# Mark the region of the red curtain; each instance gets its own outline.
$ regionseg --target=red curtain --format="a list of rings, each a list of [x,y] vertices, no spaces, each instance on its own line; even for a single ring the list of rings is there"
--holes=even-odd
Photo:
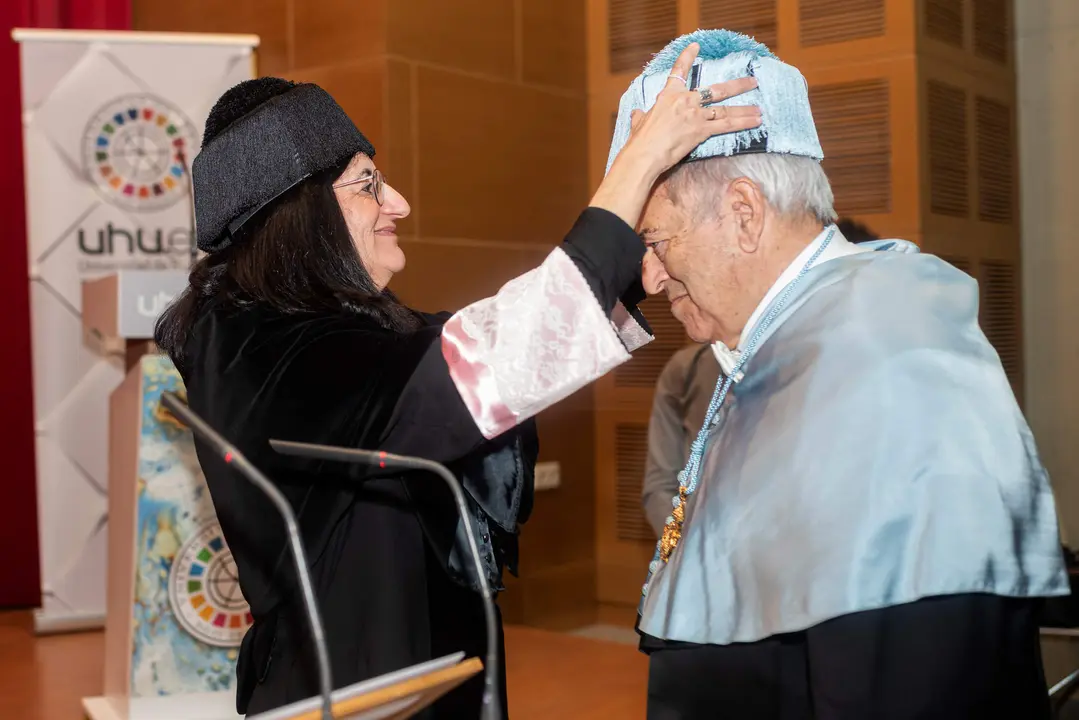
[[[8,549],[0,583],[0,607],[34,607],[40,605],[40,589],[31,364],[27,242],[26,233],[18,47],[9,34],[14,27],[127,30],[131,24],[130,0],[0,0],[0,27],[6,34],[0,41],[0,158],[6,159],[0,165],[0,216],[4,221],[0,235],[0,345],[0,499],[0,546]]]

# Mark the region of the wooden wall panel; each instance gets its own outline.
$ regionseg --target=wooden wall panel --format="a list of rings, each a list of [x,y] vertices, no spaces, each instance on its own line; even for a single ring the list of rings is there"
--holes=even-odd
[[[559,87],[573,91],[578,95],[586,91],[587,75],[584,69],[586,52],[585,31],[585,16],[579,0],[521,0],[521,13],[517,19],[521,39],[518,50],[522,71],[522,79],[527,83]]]
[[[1004,66],[1011,62],[1012,32],[1011,14],[1011,0],[967,0],[973,5],[973,54]]]
[[[980,61],[966,64],[945,62],[950,51],[928,45],[919,60],[921,83],[918,102],[923,126],[919,143],[925,155],[931,154],[934,145],[950,144],[954,147],[961,143],[950,135],[966,134],[962,142],[967,186],[967,212],[951,214],[930,211],[932,183],[927,167],[922,186],[927,212],[920,218],[928,249],[933,252],[1018,262],[1020,257],[1018,227],[1018,189],[1014,179],[1016,166],[1015,85],[1009,70],[999,67],[995,74],[986,73]],[[933,140],[934,124],[929,117],[933,111],[953,118],[949,128],[942,119],[935,126],[946,135],[945,141]],[[933,87],[952,89],[948,97],[931,98]],[[961,129],[955,126],[960,113],[962,117]],[[961,107],[958,101],[960,92],[964,98]],[[1000,139],[1006,136],[1011,138],[1006,144]],[[978,112],[979,102],[982,108],[981,119]],[[1003,219],[1010,212],[1011,220]]]
[[[810,88],[810,99],[818,133],[825,156],[823,166],[832,184],[837,212],[845,216],[884,215],[892,212],[892,175],[889,88],[887,78],[870,78],[863,80],[832,84],[816,84]]]
[[[291,30],[288,11],[289,0],[240,0],[224,3],[219,0],[185,0],[181,2],[168,2],[164,0],[131,0],[132,29],[140,31],[230,33],[245,34],[256,34],[261,38],[257,52],[259,72],[274,76],[292,68],[292,45],[289,41]]]
[[[678,34],[678,0],[609,0],[609,10],[607,30],[609,52],[608,65],[609,73],[639,72],[652,56]]]
[[[615,425],[615,501],[616,535],[619,541],[634,541],[655,542],[655,536],[644,514],[641,500],[648,445],[648,423],[621,422]]]
[[[925,0],[925,11],[923,29],[925,36],[957,48],[963,48],[965,33],[964,0]]]
[[[699,0],[699,12],[697,26],[704,28],[715,28],[720,27],[749,35],[769,47],[778,54],[784,49],[778,44],[778,7],[777,0]]]
[[[779,45],[782,49],[781,59],[802,69],[852,65],[862,61],[880,62],[890,60],[911,61],[916,50],[916,24],[918,16],[912,0],[809,0],[810,5],[805,5],[805,0],[777,0]],[[834,18],[830,26],[818,18]]]
[[[290,24],[287,37],[290,44],[290,68],[297,69],[343,66],[356,61],[383,58],[387,50],[386,39],[387,5],[383,0],[374,2],[288,2]],[[217,5],[251,4],[231,0]],[[362,40],[357,36],[362,28]]]
[[[964,61],[950,62],[956,51],[927,43],[920,62],[925,84],[923,99],[927,116],[935,112],[953,118],[949,121],[928,122],[923,140],[930,152],[951,144],[954,163],[961,162],[967,186],[965,212],[950,214],[931,212],[922,218],[925,250],[942,255],[973,276],[980,285],[980,325],[999,356],[1019,400],[1023,400],[1022,303],[1020,238],[1019,233],[1015,113],[1015,80],[1011,69],[973,56],[970,41],[963,47]],[[933,87],[951,88],[947,94],[934,93]],[[962,144],[952,136],[964,135]],[[928,192],[935,192],[931,177]],[[965,6],[969,17],[973,7]]]
[[[1020,393],[1022,384],[1022,339],[1020,331],[1020,269],[1017,262],[1005,260],[982,260],[978,279],[981,293],[980,320],[983,330],[1000,357],[1003,367],[1013,387]]]
[[[832,178],[838,211],[853,216],[884,237],[911,237],[920,233],[921,194],[918,180],[924,159],[920,153],[917,86],[913,63],[909,58],[897,57],[820,66],[811,63],[800,67],[809,84],[811,101],[825,156],[824,166]]]
[[[1006,83],[1014,93],[1015,71],[1011,48],[1014,42],[1012,0],[917,0],[914,4],[917,16],[918,38],[918,54],[921,59],[932,56],[947,64],[964,68],[968,76],[993,77]]]
[[[417,68],[416,99],[417,111],[415,115],[422,231],[425,235],[516,242],[534,242],[552,245],[560,241],[588,201],[587,168],[586,104],[584,96],[494,80],[423,65]]]
[[[597,407],[595,425],[596,491],[596,517],[595,542],[597,563],[596,592],[599,602],[609,605],[628,607],[637,603],[656,540],[643,517],[639,492],[644,470],[641,446],[632,444],[633,439],[639,440],[646,432],[649,414],[648,404],[632,410],[625,408],[611,409]],[[634,501],[639,514],[634,513]]]
[[[391,54],[415,62],[432,64],[444,69],[473,73],[514,81],[520,80],[517,58],[521,40],[517,32],[517,3],[480,0],[389,0],[387,49]],[[348,5],[362,6],[369,3],[350,0],[337,0]],[[352,31],[355,38],[359,33],[357,27]],[[337,5],[321,0],[318,4]]]
[[[848,42],[853,40],[882,37],[885,33],[885,0],[843,0],[839,3],[834,0],[801,0],[799,5],[800,41],[801,48]]]
[[[1009,225],[1014,223],[1016,194],[1015,187],[1016,166],[1014,161],[1015,149],[1015,135],[1012,128],[1013,111],[1009,105],[976,94],[974,103],[976,133],[975,137],[976,157],[975,172],[978,188],[978,220]]]
[[[969,128],[967,94],[964,88],[933,80],[929,80],[925,95],[928,113],[929,203],[929,212],[966,219],[969,215],[970,204]]]

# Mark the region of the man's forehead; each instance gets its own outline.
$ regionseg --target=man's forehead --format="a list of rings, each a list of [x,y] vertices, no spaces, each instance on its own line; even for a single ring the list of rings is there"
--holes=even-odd
[[[660,232],[668,233],[684,224],[684,214],[672,200],[663,184],[656,187],[651,194],[642,214],[637,230],[642,237]]]
[[[671,196],[668,187],[668,180],[665,179],[655,185],[649,195],[643,212],[648,213],[649,211],[664,210],[668,209],[671,205]]]

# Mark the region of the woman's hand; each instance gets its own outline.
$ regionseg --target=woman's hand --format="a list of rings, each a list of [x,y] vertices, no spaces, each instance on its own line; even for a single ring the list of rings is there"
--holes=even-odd
[[[665,86],[648,112],[635,111],[631,120],[631,134],[593,198],[591,206],[604,208],[618,215],[630,225],[635,226],[653,185],[660,175],[681,161],[698,145],[711,136],[759,127],[761,121],[760,109],[755,106],[718,106],[711,104],[749,91],[757,86],[756,78],[748,77],[708,86],[712,96],[709,103],[702,102],[705,89],[689,91],[684,84],[699,50],[697,43],[691,43],[681,54],[675,63]]]
[[[760,109],[755,106],[717,106],[710,104],[747,92],[757,86],[757,80],[751,76],[709,86],[712,96],[711,103],[703,105],[701,90],[687,91],[684,79],[688,76],[699,49],[697,43],[692,43],[683,51],[673,67],[665,87],[649,112],[634,111],[631,121],[632,128],[630,138],[619,156],[636,153],[652,165],[657,177],[683,159],[698,145],[714,135],[756,128],[761,122]]]

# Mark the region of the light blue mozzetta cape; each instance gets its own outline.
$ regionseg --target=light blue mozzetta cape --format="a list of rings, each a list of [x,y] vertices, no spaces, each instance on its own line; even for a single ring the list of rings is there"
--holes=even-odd
[[[706,448],[700,485],[688,503],[683,536],[670,561],[655,574],[641,606],[640,630],[655,637],[698,643],[751,642],[779,633],[801,630],[837,616],[943,594],[983,592],[1019,598],[1068,594],[1052,491],[1032,437],[997,356],[978,325],[978,290],[974,279],[904,241],[880,241],[870,251],[823,262],[806,273],[731,392]]]

